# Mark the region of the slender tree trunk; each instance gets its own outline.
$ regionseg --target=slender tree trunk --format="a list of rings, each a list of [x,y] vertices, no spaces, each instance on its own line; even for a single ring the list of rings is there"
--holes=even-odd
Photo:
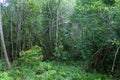
[[[59,32],[58,27],[59,22],[58,19],[58,11],[57,9],[57,14],[56,25],[56,47],[58,47],[58,30]]]
[[[6,46],[5,45],[3,32],[2,25],[2,20],[1,15],[2,17],[1,10],[1,5],[0,7],[0,33],[1,43],[4,53],[5,59],[7,64],[7,68],[10,69],[11,69],[11,65],[7,54]]]
[[[50,2],[48,0],[48,7],[50,14],[49,27],[49,40],[50,40],[49,44],[50,48],[50,52],[53,53],[53,44],[52,46],[53,40],[52,42],[53,39],[52,38],[53,34],[52,36],[53,26],[53,16],[52,11],[50,7]]]
[[[120,45],[117,49],[117,51],[116,51],[113,63],[112,67],[111,72],[114,72],[114,70],[116,59],[118,53],[120,48]]]
[[[59,48],[58,47],[58,43],[59,31],[59,9],[61,0],[58,0],[56,11],[57,16],[56,17],[56,37],[55,41],[56,39],[55,47]]]
[[[10,32],[11,36],[11,49],[12,59],[14,60],[15,59],[14,56],[14,52],[13,39],[13,27],[12,26],[13,26],[11,22],[11,33]],[[11,16],[11,20],[12,22],[12,14]]]
[[[22,12],[23,8],[22,5],[21,0],[17,0],[21,3],[18,4],[20,4],[20,8],[17,9],[18,15],[17,14],[18,18],[17,31],[17,44],[18,52],[22,51],[21,50],[21,40],[22,34],[21,36],[22,30],[21,31],[22,27],[22,16],[23,10]]]

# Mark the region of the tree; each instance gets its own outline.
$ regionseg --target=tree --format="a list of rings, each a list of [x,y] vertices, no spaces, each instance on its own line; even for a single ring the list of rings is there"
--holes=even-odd
[[[1,6],[0,7],[0,33],[1,43],[4,53],[5,59],[7,64],[7,68],[10,69],[11,69],[11,65],[8,57],[6,48],[4,38],[2,26],[2,19]]]

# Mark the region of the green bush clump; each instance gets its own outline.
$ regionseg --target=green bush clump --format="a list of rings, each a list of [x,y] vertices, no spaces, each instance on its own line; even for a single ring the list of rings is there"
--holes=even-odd
[[[13,78],[9,76],[8,72],[0,72],[0,80],[13,80]]]
[[[21,58],[19,59],[26,63],[30,63],[38,61],[42,61],[43,60],[42,49],[42,48],[36,45],[37,46],[34,46],[30,49],[26,51],[22,51],[21,50],[20,55]]]

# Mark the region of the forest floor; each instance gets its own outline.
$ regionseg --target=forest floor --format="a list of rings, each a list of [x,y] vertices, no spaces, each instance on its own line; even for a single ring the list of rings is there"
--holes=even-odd
[[[0,80],[114,80],[109,78],[110,76],[105,75],[101,74],[93,73],[89,73],[85,72],[83,67],[81,63],[77,62],[59,62],[53,61],[49,62],[51,61],[39,62],[25,63],[19,64],[19,62],[15,61],[17,62],[14,62],[12,66],[14,67],[10,70],[6,71],[7,70],[3,71],[0,71]]]

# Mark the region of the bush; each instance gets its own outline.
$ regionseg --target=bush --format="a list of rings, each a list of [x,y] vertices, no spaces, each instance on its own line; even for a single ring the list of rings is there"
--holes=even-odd
[[[42,49],[42,48],[36,45],[37,46],[35,46],[30,49],[26,51],[21,51],[20,54],[20,59],[22,62],[29,63],[33,63],[37,61],[42,61],[43,60]]]
[[[0,72],[0,80],[13,80],[13,78],[9,76],[8,72]]]

